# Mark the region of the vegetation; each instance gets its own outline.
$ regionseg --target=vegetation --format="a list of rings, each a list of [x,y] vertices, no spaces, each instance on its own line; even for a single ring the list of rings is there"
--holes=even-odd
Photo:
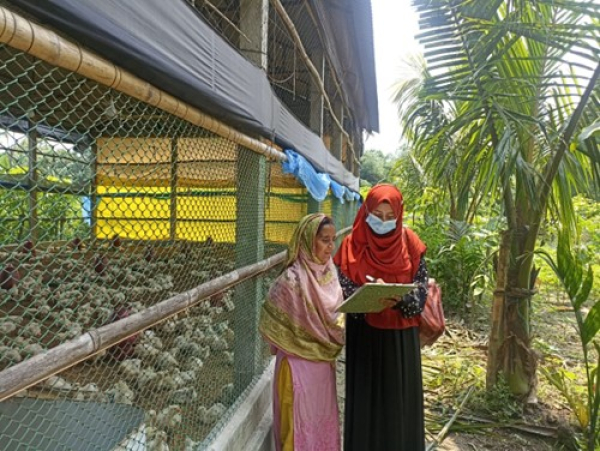
[[[598,370],[598,361],[592,361],[591,347],[595,348],[596,354],[600,351],[600,344],[594,338],[600,328],[600,300],[588,306],[588,303],[594,280],[594,273],[591,266],[584,267],[582,255],[573,255],[567,233],[559,234],[556,259],[547,253],[542,251],[542,255],[550,267],[556,274],[568,295],[576,320],[577,328],[582,347],[587,383],[586,397],[582,397],[572,390],[567,371],[560,369],[553,371],[546,371],[545,375],[566,397],[584,433],[585,439],[584,449],[591,451],[600,447],[599,417],[600,401],[600,374]]]
[[[537,360],[532,348],[531,321],[531,302],[539,269],[534,265],[534,254],[550,217],[572,235],[577,229],[573,198],[576,193],[595,199],[600,189],[600,153],[597,138],[600,101],[597,83],[600,73],[598,53],[600,6],[592,2],[504,1],[481,2],[446,0],[416,0],[415,5],[421,17],[421,33],[418,38],[426,49],[425,59],[413,59],[414,77],[398,81],[396,96],[400,120],[412,157],[427,175],[426,184],[438,191],[438,206],[443,205],[450,219],[471,224],[485,218],[495,221],[498,246],[495,268],[496,288],[492,312],[488,366],[488,384],[494,385],[501,374],[514,394],[524,399],[535,399]]]
[[[425,49],[424,56],[414,56],[405,63],[413,74],[397,80],[394,97],[406,147],[392,159],[378,152],[365,152],[369,182],[388,181],[398,185],[405,195],[407,224],[415,229],[428,245],[427,258],[431,275],[442,285],[445,309],[463,324],[469,324],[473,331],[487,333],[485,391],[479,390],[480,374],[473,374],[474,365],[456,370],[454,384],[460,383],[461,375],[469,374],[476,389],[466,408],[505,421],[507,417],[524,419],[527,408],[538,403],[537,394],[547,398],[562,395],[578,426],[559,449],[600,449],[598,422],[600,406],[600,348],[594,339],[600,326],[600,287],[593,284],[593,273],[600,270],[600,102],[600,3],[584,1],[526,0],[475,2],[468,0],[414,0],[422,28],[417,38]],[[559,346],[555,337],[557,323],[568,341],[574,326],[581,343],[579,351]],[[570,321],[562,312],[569,307],[575,317]],[[480,315],[491,310],[491,318]]]
[[[44,241],[72,239],[77,236],[82,237],[89,235],[89,223],[85,221],[83,208],[84,198],[88,193],[91,176],[91,158],[89,150],[81,152],[47,140],[38,142],[36,161],[36,234],[38,240]],[[0,153],[0,244],[12,244],[25,241],[30,236],[31,200],[30,192],[27,188],[29,184],[28,140],[24,138],[16,140],[6,133],[2,135],[4,141],[13,141],[5,151]]]
[[[379,150],[370,150],[365,152],[361,158],[361,179],[369,186],[371,186],[381,182],[389,181],[389,174],[394,162],[393,157],[385,154]]]

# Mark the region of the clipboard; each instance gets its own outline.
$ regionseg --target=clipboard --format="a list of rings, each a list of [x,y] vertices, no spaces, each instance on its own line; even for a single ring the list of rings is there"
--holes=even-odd
[[[414,284],[402,284],[388,283],[384,284],[374,283],[365,283],[359,288],[337,308],[337,312],[350,313],[375,313],[384,310],[386,306],[381,303],[380,300],[388,298],[398,297],[408,293],[412,290],[418,287]]]

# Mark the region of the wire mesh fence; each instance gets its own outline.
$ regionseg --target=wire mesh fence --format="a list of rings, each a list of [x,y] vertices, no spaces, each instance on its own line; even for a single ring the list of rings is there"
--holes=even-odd
[[[5,46],[0,46],[0,303],[0,380],[3,372],[91,331],[143,312],[165,300],[284,250],[296,222],[312,208],[334,215],[339,228],[351,222],[355,205],[329,197],[322,205],[311,206],[305,189],[281,170],[280,164],[147,104]],[[136,332],[82,362],[65,361],[64,369],[0,403],[0,439],[3,449],[196,450],[211,429],[218,428],[242,394],[271,359],[256,330],[258,306],[280,267],[217,292],[176,315],[159,317],[151,327]]]
[[[274,7],[269,8],[267,15],[268,24],[267,73],[271,85],[279,97],[301,122],[323,137],[326,147],[336,153],[334,139],[342,124],[344,130],[353,130],[351,111],[339,100],[344,97],[338,78],[331,64],[326,50],[327,46],[324,38],[319,31],[316,11],[312,9],[310,2],[281,2],[281,11]],[[246,55],[251,55],[258,50],[251,48],[251,38],[246,34],[254,25],[249,21],[247,7],[250,2],[227,0],[217,1],[197,0],[186,1],[233,46]],[[357,158],[358,149],[353,137],[347,135],[339,145],[342,153],[340,158],[351,171],[356,162],[348,163]],[[322,90],[315,81],[308,64],[312,64],[320,79]],[[320,99],[324,93],[330,101],[331,105]],[[308,58],[309,62],[302,56],[303,51]],[[293,38],[296,34],[300,44]],[[271,2],[277,5],[279,0]]]

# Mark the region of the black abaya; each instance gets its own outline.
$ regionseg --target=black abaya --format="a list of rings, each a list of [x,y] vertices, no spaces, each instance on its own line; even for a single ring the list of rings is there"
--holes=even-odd
[[[344,423],[344,451],[423,451],[425,446],[421,363],[418,327],[401,330],[376,329],[368,325],[362,316],[348,316],[346,336],[346,389]]]

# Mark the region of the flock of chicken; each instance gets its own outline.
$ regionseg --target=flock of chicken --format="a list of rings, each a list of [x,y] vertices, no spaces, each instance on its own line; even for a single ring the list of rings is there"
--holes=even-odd
[[[142,253],[117,252],[97,258],[82,258],[80,247],[69,249],[51,249],[35,253],[30,251],[22,261],[15,259],[15,253],[0,256],[0,261],[12,261],[10,283],[0,287],[0,370],[31,357],[89,330],[143,309],[176,293],[200,284],[233,269],[232,262],[206,252],[193,258],[186,252],[175,252],[160,259],[146,250]],[[126,403],[142,407],[146,410],[145,430],[148,450],[169,450],[169,443],[177,442],[181,449],[192,449],[196,442],[183,431],[182,424],[199,423],[205,426],[213,424],[222,416],[233,399],[234,387],[223,378],[212,374],[211,366],[232,367],[234,355],[230,349],[235,336],[228,319],[233,308],[232,290],[201,302],[184,313],[165,321],[94,357],[92,363],[100,368],[101,380],[76,382],[64,375],[52,377],[22,396],[31,396],[35,390],[48,390],[79,401]]]

